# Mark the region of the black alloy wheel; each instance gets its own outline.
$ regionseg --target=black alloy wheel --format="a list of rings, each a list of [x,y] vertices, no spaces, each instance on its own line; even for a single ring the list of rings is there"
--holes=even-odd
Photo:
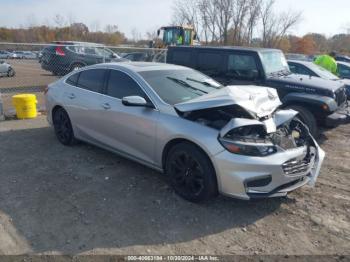
[[[185,199],[194,202],[199,202],[207,200],[217,195],[217,185],[215,173],[208,157],[194,145],[187,143],[181,143],[171,149],[168,155],[166,166],[166,172],[169,176],[170,182],[176,193]]]
[[[59,108],[54,112],[53,117],[53,123],[56,136],[60,142],[64,145],[73,145],[76,141],[71,123],[71,122],[67,113],[63,108]]]

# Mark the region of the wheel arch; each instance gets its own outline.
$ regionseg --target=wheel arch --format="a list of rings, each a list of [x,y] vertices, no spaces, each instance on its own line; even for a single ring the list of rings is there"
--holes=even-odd
[[[215,166],[212,161],[208,153],[202,146],[198,145],[199,144],[188,139],[182,138],[175,138],[171,140],[167,142],[167,143],[163,149],[162,154],[162,167],[165,172],[165,166],[167,157],[171,149],[175,146],[181,143],[187,143],[192,145],[199,149],[208,159],[210,164],[215,172],[216,180],[218,180],[217,178]]]

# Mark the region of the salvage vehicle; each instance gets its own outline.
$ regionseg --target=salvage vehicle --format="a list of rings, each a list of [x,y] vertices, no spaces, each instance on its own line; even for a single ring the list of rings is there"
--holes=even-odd
[[[5,76],[10,77],[14,77],[16,73],[15,72],[15,71],[10,64],[9,64],[4,61],[0,61],[0,77],[4,77]]]
[[[348,79],[342,79],[325,69],[311,62],[304,61],[288,60],[288,64],[290,69],[292,73],[296,74],[305,75],[310,77],[317,77],[325,79],[330,80],[341,82],[343,82],[346,86],[346,88],[348,100],[350,99],[350,80]],[[350,67],[349,69],[349,79],[350,77]]]
[[[93,65],[72,73],[47,87],[46,94],[46,102],[48,122],[53,125],[58,140],[65,145],[73,145],[78,139],[122,155],[166,174],[176,193],[185,199],[195,202],[203,201],[215,197],[218,193],[246,200],[260,198],[285,196],[290,192],[306,184],[314,185],[319,175],[325,154],[314,139],[305,125],[299,120],[297,111],[291,110],[278,110],[281,103],[275,89],[251,86],[247,87],[238,86],[224,87],[209,77],[189,68],[167,64],[132,62]]]
[[[339,77],[346,79],[350,79],[350,63],[344,62],[337,62],[338,66],[338,71]]]
[[[306,78],[292,73],[289,68],[288,64],[282,51],[274,49],[235,47],[169,47],[167,55],[167,63],[187,66],[200,71],[208,75],[224,85],[260,85],[275,88],[279,95],[285,109],[293,109],[299,112],[300,119],[307,125],[311,132],[315,137],[319,134],[319,125],[325,125],[332,127],[348,122],[350,117],[349,109],[347,105],[347,100],[346,89],[344,83],[318,78]]]
[[[337,55],[335,59],[336,61],[350,63],[350,58],[349,56]]]
[[[42,70],[43,69],[52,73],[55,75],[64,75],[72,71],[77,70],[83,67],[100,63],[111,62],[122,62],[127,60],[122,58],[111,50],[100,44],[90,43],[85,42],[63,41],[59,42],[54,42],[50,45],[46,47],[41,51],[42,57],[40,58]]]

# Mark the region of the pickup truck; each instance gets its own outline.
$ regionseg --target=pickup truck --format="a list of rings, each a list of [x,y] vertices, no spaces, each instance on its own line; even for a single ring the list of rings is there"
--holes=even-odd
[[[290,70],[286,59],[281,50],[275,49],[235,47],[205,47],[201,46],[195,47],[175,46],[169,47],[167,55],[167,63],[181,65],[190,67],[210,76],[222,84],[227,86],[232,85],[255,85],[275,88],[283,104],[280,108],[287,109],[293,109],[299,113],[299,118],[308,126],[311,133],[316,137],[319,133],[319,125],[325,125],[330,128],[349,121],[350,117],[350,109],[348,105],[345,85],[341,82],[334,81],[318,78],[311,78],[303,75],[293,74]]]

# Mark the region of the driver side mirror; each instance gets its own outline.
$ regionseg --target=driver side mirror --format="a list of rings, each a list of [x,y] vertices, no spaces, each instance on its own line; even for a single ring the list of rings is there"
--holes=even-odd
[[[137,96],[126,96],[128,97],[123,97],[122,100],[123,105],[133,107],[141,107],[154,108],[154,106],[147,102],[143,97]]]
[[[159,38],[160,34],[160,30],[157,30],[157,35]]]

